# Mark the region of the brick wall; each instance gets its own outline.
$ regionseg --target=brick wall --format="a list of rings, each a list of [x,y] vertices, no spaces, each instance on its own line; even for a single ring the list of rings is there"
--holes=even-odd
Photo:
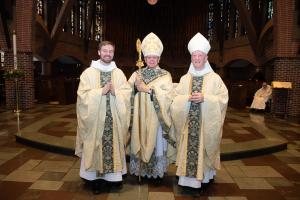
[[[275,89],[273,95],[276,100],[272,104],[272,108],[275,113],[284,113],[290,116],[300,116],[300,58],[297,53],[299,46],[299,42],[294,36],[295,30],[297,26],[295,18],[295,0],[278,0],[274,2],[274,13],[273,17],[274,23],[274,50],[275,54],[273,76],[273,81],[281,81],[292,82],[293,88],[287,92],[287,91]]]
[[[34,107],[34,80],[33,69],[34,71],[33,62],[32,50],[33,36],[33,25],[35,21],[34,18],[35,14],[34,5],[33,6],[34,1],[30,0],[17,0],[16,3],[16,11],[17,11],[15,15],[16,23],[17,45],[18,70],[19,69],[25,72],[25,76],[18,81],[19,97],[20,109],[26,109]],[[8,109],[12,109],[16,107],[16,88],[15,81],[11,80],[5,80],[6,100],[6,106]],[[8,70],[13,69],[13,60],[12,49],[6,53],[5,58],[5,69]]]
[[[300,116],[300,58],[276,58],[274,62],[274,70],[273,79],[277,81],[281,81],[292,82],[292,86],[293,88],[287,92],[287,91],[282,90],[274,89],[274,93],[273,95],[276,100],[276,102],[274,102],[272,106],[272,110],[276,113],[285,113],[285,111],[288,116]]]
[[[27,53],[29,52],[24,53],[18,52],[18,69],[19,69],[25,72],[25,76],[24,77],[19,79],[18,81],[19,97],[19,103],[20,109],[26,109],[34,107],[34,90],[33,69],[32,53]],[[7,109],[15,109],[16,107],[16,88],[15,81],[13,80],[5,80],[6,104]],[[5,56],[5,70],[9,70],[13,69],[12,62],[13,64],[13,53],[11,52],[7,52]]]
[[[293,36],[295,32],[296,24],[295,11],[295,1],[297,0],[277,0],[273,2],[274,10],[273,18],[274,24],[274,47],[275,53],[277,57],[296,57],[299,46],[299,41],[295,40],[295,37]]]
[[[33,42],[33,36],[35,21],[35,5],[33,5],[35,1],[33,0],[19,0],[17,1],[16,2],[16,11],[17,11],[15,16],[16,22],[17,43],[18,51],[23,52],[32,52],[33,46],[32,48]]]
[[[6,101],[6,105],[7,109],[14,109],[16,104],[15,97],[15,84],[13,80],[5,80],[5,85]],[[13,69],[13,53],[12,51],[9,51],[5,52],[4,68],[5,70],[9,70]]]
[[[32,61],[33,56],[31,52],[19,52],[18,58],[19,60],[19,65],[21,69],[25,72],[25,77],[23,78],[22,79],[20,88],[22,97],[21,102],[21,104],[24,109],[33,108],[34,106],[34,98],[35,100],[34,93],[34,86],[33,59]]]

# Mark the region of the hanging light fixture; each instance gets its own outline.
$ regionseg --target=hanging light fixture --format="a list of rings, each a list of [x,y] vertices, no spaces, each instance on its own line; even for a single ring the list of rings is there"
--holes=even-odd
[[[153,5],[154,5],[159,1],[157,0],[147,0],[148,4]]]

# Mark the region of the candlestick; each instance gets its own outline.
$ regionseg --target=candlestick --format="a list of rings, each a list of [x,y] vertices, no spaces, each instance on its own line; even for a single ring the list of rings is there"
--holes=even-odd
[[[16,110],[13,111],[16,113],[20,113],[21,111],[19,108],[19,89],[18,78],[15,78],[15,87],[16,101]]]
[[[14,69],[17,69],[17,54],[16,39],[16,33],[17,32],[13,31],[13,57],[14,65]]]

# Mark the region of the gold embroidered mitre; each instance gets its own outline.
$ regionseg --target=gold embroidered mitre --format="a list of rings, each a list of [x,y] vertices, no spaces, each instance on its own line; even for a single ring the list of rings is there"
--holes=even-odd
[[[151,55],[154,56],[160,56],[163,50],[163,45],[161,41],[158,37],[158,36],[151,32],[143,39],[141,46],[144,57],[147,56]]]

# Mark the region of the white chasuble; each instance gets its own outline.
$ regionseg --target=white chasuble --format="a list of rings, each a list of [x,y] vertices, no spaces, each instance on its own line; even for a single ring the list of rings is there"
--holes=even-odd
[[[254,98],[250,107],[251,108],[255,109],[264,110],[266,107],[266,103],[269,99],[272,93],[272,89],[270,85],[268,85],[264,88],[261,88],[255,92]]]
[[[196,187],[201,187],[201,182],[207,181],[215,175],[215,170],[220,168],[220,147],[223,125],[227,107],[228,97],[228,92],[226,87],[221,78],[215,73],[212,71],[199,76],[193,76],[189,73],[181,77],[180,81],[175,90],[175,97],[171,106],[171,114],[176,135],[177,141],[179,143],[178,148],[176,165],[178,166],[176,175],[180,176],[179,184],[185,186]],[[191,103],[188,99],[192,91],[197,90],[200,84],[201,90],[196,92],[201,92],[204,96],[204,101],[200,103]]]
[[[103,176],[103,174],[112,174],[117,172],[121,173],[126,169],[125,154],[125,149],[124,147],[129,125],[130,115],[130,99],[131,89],[122,71],[116,67],[112,67],[111,71],[101,71],[95,63],[84,71],[80,77],[80,82],[77,93],[78,95],[76,108],[78,124],[77,129],[76,145],[75,154],[80,157],[82,157],[81,165],[85,175],[92,171],[96,175],[95,179],[99,176]],[[102,95],[102,87],[111,80],[115,90],[115,96],[108,92],[106,95]],[[110,154],[110,158],[106,156]]]
[[[130,170],[131,174],[139,175],[140,172],[142,176],[155,177],[163,177],[163,175],[167,169],[167,152],[170,146],[175,145],[175,137],[170,136],[171,117],[170,119],[169,109],[171,102],[171,95],[173,87],[172,84],[172,79],[170,73],[158,67],[154,69],[146,67],[141,70],[142,77],[145,84],[153,90],[151,94],[140,92],[133,94],[133,108],[134,108],[131,132],[130,153],[131,157],[130,166]],[[129,80],[129,84],[134,88],[134,84],[137,74],[135,71]],[[139,169],[140,163],[141,160],[141,169]]]

